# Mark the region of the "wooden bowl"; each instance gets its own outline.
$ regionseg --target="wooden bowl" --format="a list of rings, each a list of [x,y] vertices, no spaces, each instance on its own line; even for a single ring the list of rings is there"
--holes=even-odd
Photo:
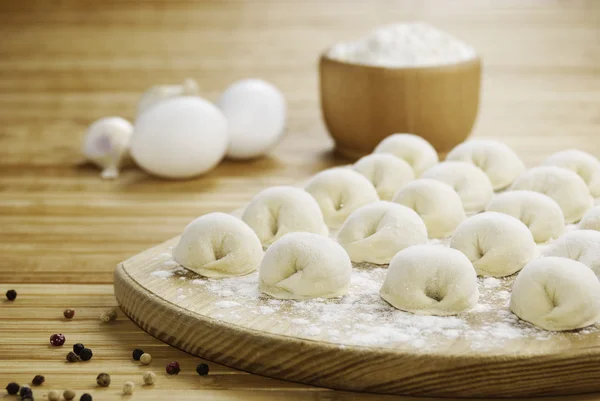
[[[323,54],[319,63],[321,103],[324,120],[328,130],[335,141],[337,151],[343,155],[354,159],[370,153],[381,140],[394,133],[411,133],[421,136],[432,144],[438,152],[445,153],[468,137],[474,124],[478,110],[481,76],[481,63],[479,57],[459,63],[439,66],[396,68],[360,65],[331,59]]]

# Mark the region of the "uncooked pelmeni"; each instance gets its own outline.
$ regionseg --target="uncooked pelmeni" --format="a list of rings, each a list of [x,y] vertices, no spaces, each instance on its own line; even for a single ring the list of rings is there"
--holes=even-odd
[[[586,212],[582,218],[579,224],[579,229],[589,230],[593,230],[600,231],[600,206],[596,206]]]
[[[460,251],[472,262],[478,275],[485,276],[501,277],[510,275],[520,270],[536,256],[536,245],[532,235],[527,226],[517,219],[505,214],[494,212],[485,212],[469,218],[458,226],[451,238],[450,247]]]
[[[366,204],[378,201],[379,198],[375,189],[368,179],[359,173],[349,168],[332,168],[321,172],[317,174],[310,180],[305,189],[309,193],[315,198],[323,214],[326,224],[331,227],[339,227],[354,210]]]
[[[328,298],[341,296],[347,293],[351,279],[352,265],[347,253],[339,244],[328,238],[316,234],[298,232],[286,234],[276,241],[267,249],[259,270],[259,291],[280,299],[295,299]]]
[[[381,153],[368,155],[360,159],[353,165],[353,169],[366,177],[374,186],[381,200],[391,200],[395,193],[399,189],[414,178],[414,173],[412,167],[405,161],[390,154]]]
[[[183,266],[203,276],[217,278],[244,275],[257,269],[263,256],[263,251],[261,243],[254,231],[240,219],[224,213],[211,213],[197,218],[186,227],[178,243],[173,250],[173,259]]]
[[[530,169],[523,174],[511,185],[511,190],[530,190],[546,194],[557,202],[563,211],[566,223],[573,223],[579,221],[588,209],[593,206],[593,200],[587,186],[581,177],[575,173],[567,169],[553,166],[540,166]]]
[[[555,241],[542,252],[544,256],[554,256],[572,259],[580,262],[589,267],[596,275],[600,277],[600,232],[593,230],[575,230],[567,233]]]
[[[410,134],[394,134],[389,136],[380,142],[375,149],[373,153],[390,153],[397,157],[406,161],[413,169],[416,177],[420,177],[425,170],[438,163],[439,159],[436,151],[431,144],[424,139],[416,135]]]
[[[421,177],[433,179],[446,183],[451,186],[458,194],[463,204],[464,210],[468,213],[475,213],[483,211],[493,196],[493,187],[488,177],[481,169],[470,163],[459,161],[447,161],[436,165],[427,170]]]
[[[243,212],[242,218],[256,233],[264,246],[267,246],[284,235],[291,232],[309,232],[322,235],[328,235],[328,230],[318,204],[312,196],[302,189],[289,186],[276,186],[264,190],[255,196]]]
[[[525,190],[520,191],[510,191],[499,194],[489,203],[486,209],[488,211],[503,213],[517,218],[527,226],[531,232],[535,241],[541,243],[560,236],[565,229],[564,216],[560,207],[553,199],[542,193]]]
[[[475,306],[479,297],[476,273],[471,263],[462,253],[449,248],[432,245],[417,245],[405,249],[397,253],[391,262],[383,285],[380,292],[382,298],[396,308],[417,314],[438,315],[454,315],[467,310]]]
[[[461,199],[454,189],[447,184],[433,179],[418,179],[409,183],[398,191],[392,201],[413,209],[422,219],[426,226],[429,237],[438,239],[447,237],[451,235],[455,229],[466,217]]]
[[[560,331],[577,329],[592,325],[600,320],[600,282],[594,275],[591,270],[579,262],[559,257],[542,257],[531,262],[519,273],[513,286],[510,302],[510,309],[521,319],[547,330]]]
[[[427,230],[423,221],[415,211],[405,206],[396,203],[381,201],[363,206],[352,213],[343,224],[338,234],[337,240],[345,249],[353,262],[368,262],[378,264],[388,264],[397,252],[412,245],[423,244],[427,243]]]
[[[574,149],[569,149],[554,154],[545,159],[543,164],[561,167],[568,169],[578,174],[588,186],[593,197],[596,198],[600,197],[600,161],[592,155],[583,151]]]
[[[460,144],[450,151],[445,160],[454,161],[462,161],[471,163],[483,170],[490,180],[495,191],[508,186],[521,174],[525,171],[525,167],[523,163],[516,153],[505,144],[501,142],[492,140],[471,140]]]

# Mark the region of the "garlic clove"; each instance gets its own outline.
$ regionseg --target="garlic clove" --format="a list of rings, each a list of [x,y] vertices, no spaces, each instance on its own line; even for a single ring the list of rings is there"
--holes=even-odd
[[[195,96],[199,94],[199,87],[197,82],[194,79],[186,78],[183,83],[175,85],[157,85],[150,88],[143,94],[138,104],[138,109],[137,113],[138,117],[149,108],[158,102],[165,99],[180,96]]]
[[[95,164],[102,169],[101,177],[104,179],[116,179],[119,175],[119,169],[123,163],[129,156],[129,144],[133,131],[133,125],[128,121],[120,117],[106,117],[95,121],[88,129],[83,142],[82,151],[87,160]]]

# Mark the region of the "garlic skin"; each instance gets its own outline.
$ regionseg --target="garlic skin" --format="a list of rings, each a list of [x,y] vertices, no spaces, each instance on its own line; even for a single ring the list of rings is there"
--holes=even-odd
[[[197,96],[199,93],[199,85],[194,79],[188,78],[181,84],[173,85],[159,85],[153,86],[144,92],[138,104],[137,115],[138,117],[149,108],[162,100],[178,96]]]
[[[119,175],[119,169],[123,163],[129,156],[128,146],[133,133],[133,125],[128,121],[120,117],[111,116],[99,119],[90,125],[85,136],[82,148],[82,152],[87,159],[95,164],[102,169],[101,177],[104,179],[116,179]]]
[[[224,157],[229,139],[227,132],[227,121],[219,109],[209,102],[197,96],[182,96],[162,100],[142,114],[136,121],[133,135],[130,144],[131,154],[135,162],[143,169],[149,173],[163,178],[178,179],[190,178],[201,174],[215,167]]]
[[[233,159],[249,159],[261,156],[271,150],[281,138],[284,132],[287,110],[286,101],[281,91],[269,82],[257,79],[245,79],[233,83],[222,94],[217,104],[227,119],[229,124],[230,143],[226,156]]]

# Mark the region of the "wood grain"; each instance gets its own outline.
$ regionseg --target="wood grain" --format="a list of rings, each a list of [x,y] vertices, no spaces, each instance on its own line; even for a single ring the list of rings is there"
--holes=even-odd
[[[20,293],[15,304],[0,303],[0,389],[10,380],[28,381],[36,374],[47,374],[44,389],[72,387],[89,390],[100,400],[120,399],[120,384],[129,379],[136,381],[135,400],[242,400],[287,399],[295,401],[404,399],[333,391],[258,377],[210,363],[212,375],[198,379],[192,368],[200,361],[147,335],[123,315],[114,324],[102,325],[97,317],[103,309],[117,305],[112,292],[112,274],[118,262],[178,234],[188,222],[202,213],[234,210],[248,201],[258,191],[270,185],[295,183],[324,168],[346,161],[331,155],[332,143],[321,121],[318,90],[317,56],[337,40],[357,38],[377,25],[411,19],[422,19],[472,44],[481,53],[484,64],[481,107],[473,135],[503,139],[532,165],[553,151],[575,146],[600,156],[598,132],[600,121],[600,3],[594,0],[540,1],[503,0],[413,1],[278,1],[106,0],[2,0],[0,10],[0,294],[12,287]],[[135,168],[128,169],[117,182],[100,181],[97,169],[83,164],[78,152],[82,133],[93,120],[110,114],[133,118],[140,93],[153,84],[179,82],[189,76],[198,80],[204,95],[213,101],[230,82],[245,77],[263,77],[279,86],[289,101],[288,135],[268,158],[245,163],[226,161],[204,177],[181,183],[151,178]],[[69,344],[82,340],[95,350],[95,359],[85,364],[69,365],[62,361],[67,350],[50,349],[47,344],[50,333],[63,331]],[[129,358],[136,345],[155,355],[151,368],[159,374],[155,388],[141,388],[141,368]],[[179,359],[184,371],[177,377],[168,377],[161,372],[165,362]],[[110,372],[114,385],[107,389],[94,389],[95,376],[102,371]],[[64,321],[61,311],[69,306],[77,309],[74,321]],[[589,401],[596,396],[570,398]]]

